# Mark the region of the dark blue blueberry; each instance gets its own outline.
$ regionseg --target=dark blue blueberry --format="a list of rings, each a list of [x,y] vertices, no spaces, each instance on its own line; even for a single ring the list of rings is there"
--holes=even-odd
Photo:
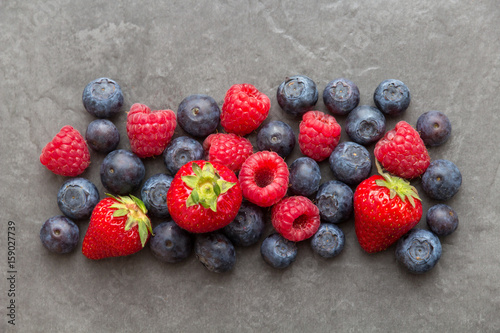
[[[374,100],[376,107],[385,114],[392,116],[400,115],[402,113],[408,108],[411,100],[410,92],[407,86],[402,82],[398,80],[393,79],[389,79],[384,81],[379,84],[374,93]]]
[[[257,135],[257,146],[260,151],[267,150],[275,152],[283,158],[286,158],[294,149],[296,142],[296,137],[291,127],[287,124],[278,120],[274,120],[262,126]]]
[[[331,258],[336,256],[341,253],[344,247],[345,241],[345,237],[343,231],[339,227],[334,224],[326,223],[321,223],[319,229],[313,236],[311,240],[311,247],[313,251],[322,257],[327,258]]]
[[[133,153],[127,150],[120,149],[111,152],[105,157],[100,167],[100,174],[102,185],[113,194],[120,195],[124,195],[129,194],[138,188],[145,176],[145,168],[141,159]]]
[[[170,187],[173,177],[162,173],[160,173],[152,176],[145,181],[141,189],[141,198],[145,205],[148,210],[148,213],[156,217],[162,218],[166,218],[170,216],[169,213],[166,198],[167,193]]]
[[[194,248],[196,256],[201,263],[211,272],[221,273],[229,271],[234,267],[236,259],[236,254],[234,246],[226,236],[220,232],[210,232],[212,233],[198,234],[196,236]]]
[[[273,233],[264,239],[261,245],[261,255],[265,262],[271,266],[275,268],[281,269],[285,268],[289,266],[295,261],[297,256],[298,250],[296,243],[288,240],[283,237],[277,233]]]
[[[182,166],[188,162],[203,159],[204,153],[203,146],[196,140],[192,138],[185,136],[174,138],[171,142],[163,152],[163,157],[165,165],[171,174],[175,175]]]
[[[284,112],[293,116],[300,116],[313,109],[318,99],[318,91],[315,82],[307,76],[301,75],[295,75],[297,76],[288,77],[279,85],[277,92],[277,99],[278,103]]]
[[[462,176],[457,166],[452,162],[448,160],[439,159],[431,162],[429,166],[422,177],[422,187],[425,193],[431,198],[437,200],[448,200],[456,194],[461,186],[462,182]]]
[[[68,253],[74,250],[78,244],[79,240],[79,228],[75,223],[63,215],[60,215],[49,218],[43,225],[40,231],[40,238],[43,245],[45,247],[52,252],[61,254]]]
[[[96,119],[89,124],[87,128],[85,138],[90,148],[98,152],[104,153],[108,153],[116,149],[119,143],[120,139],[120,135],[118,130],[114,124],[110,120],[106,119]]]
[[[241,205],[236,218],[229,224],[222,229],[223,233],[231,240],[234,245],[241,246],[249,246],[257,243],[262,236],[265,228],[265,222],[263,213],[261,208],[256,205],[249,202],[243,202]]]
[[[360,95],[359,90],[356,84],[349,80],[344,78],[338,78],[329,82],[326,86],[323,93],[323,100],[325,105],[330,112],[335,115],[346,115],[356,107],[358,106],[360,99]]]
[[[99,194],[95,185],[90,181],[84,178],[77,177],[68,180],[63,183],[58,192],[57,199],[58,206],[63,214],[71,219],[77,220],[88,219],[97,203],[99,202]]]
[[[429,228],[432,232],[439,236],[446,236],[451,234],[457,229],[459,221],[458,216],[454,210],[450,206],[443,204],[438,204],[431,207],[427,212],[426,217],[426,221]]]
[[[189,257],[193,250],[193,244],[194,242],[192,234],[181,228],[173,221],[167,221],[161,223],[153,229],[154,236],[151,237],[149,243],[151,251],[156,258],[163,262],[170,263],[177,263]]]
[[[372,165],[370,155],[367,149],[363,146],[354,142],[346,141],[339,144],[332,153],[329,158],[329,165],[335,178],[349,185],[356,185],[365,179],[368,178],[371,172]]]
[[[296,195],[306,196],[307,197],[312,195],[318,190],[321,179],[321,171],[317,162],[311,158],[307,157],[300,157],[291,164],[289,168],[289,187],[292,192]]]
[[[215,100],[211,96],[200,94],[194,94],[196,95],[191,95],[185,98],[180,104],[177,111],[177,120],[179,125],[188,133],[197,137],[203,137],[207,136],[216,130],[220,121],[220,109]]]
[[[438,146],[446,142],[449,138],[451,134],[452,128],[451,123],[446,115],[441,112],[437,111],[428,111],[420,116],[417,121],[416,128],[425,144],[429,146]]]
[[[396,245],[396,260],[409,270],[410,272],[418,274],[424,273],[432,269],[436,265],[442,254],[442,247],[439,238],[429,230],[417,229],[416,228],[411,230],[401,238],[398,241]]]
[[[121,110],[124,100],[120,86],[115,81],[108,78],[99,78],[89,83],[84,89],[82,97],[83,104],[86,110],[95,117],[102,118],[109,118],[119,113]]]
[[[386,129],[386,120],[384,115],[376,108],[366,105],[362,105],[357,107],[349,113],[348,117],[346,118],[345,127],[346,132],[352,141],[363,145],[367,145],[375,142],[384,136]]]
[[[321,185],[316,195],[316,204],[319,210],[321,219],[324,221],[331,223],[339,223],[349,219],[353,211],[353,191],[349,186],[342,182],[335,180],[331,180]]]

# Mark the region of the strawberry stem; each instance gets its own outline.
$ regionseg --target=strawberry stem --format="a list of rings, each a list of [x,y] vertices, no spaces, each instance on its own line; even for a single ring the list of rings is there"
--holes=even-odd
[[[375,158],[375,162],[378,172],[384,179],[376,180],[376,184],[380,186],[388,188],[390,191],[390,198],[393,198],[397,195],[404,203],[407,199],[414,208],[415,206],[415,199],[421,201],[416,188],[410,184],[410,182],[402,178],[385,173],[377,160]]]

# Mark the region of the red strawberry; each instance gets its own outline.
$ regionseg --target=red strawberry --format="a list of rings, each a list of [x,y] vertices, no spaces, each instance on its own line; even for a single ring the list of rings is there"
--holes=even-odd
[[[146,214],[147,212],[145,204],[139,199],[131,195],[116,197],[111,196],[100,201],[93,210],[88,228],[83,241],[82,252],[87,258],[95,260],[110,257],[125,256],[136,253],[144,247],[152,232],[152,227],[149,219]]]
[[[210,134],[203,142],[203,149],[207,152],[209,161],[220,163],[226,166],[230,169],[235,172],[239,171],[243,163],[253,152],[253,147],[250,141],[243,137],[231,133],[227,134],[224,133]]]
[[[359,243],[364,250],[370,253],[376,252],[384,250],[395,242],[402,236],[415,226],[420,221],[422,214],[422,205],[416,189],[407,181],[402,178],[383,173],[378,163],[376,163],[378,170],[381,175],[373,175],[359,184],[354,193],[354,204],[355,230]]]
[[[171,183],[167,195],[167,206],[171,217],[178,226],[193,233],[203,233],[213,231],[222,228],[234,220],[239,210],[242,200],[242,194],[240,185],[236,176],[230,169],[220,163],[199,160],[189,162],[180,168]]]
[[[77,130],[66,124],[58,133],[43,149],[40,158],[40,162],[55,174],[73,177],[80,175],[90,165],[90,154],[86,143],[82,135]]]
[[[126,129],[130,142],[132,152],[141,158],[156,156],[161,154],[169,143],[174,133],[176,126],[176,114],[171,110],[157,110],[153,111],[145,105],[137,103],[133,104],[127,116],[127,122]]]
[[[229,133],[234,133],[243,136],[250,133],[259,127],[259,125],[267,118],[270,108],[270,99],[266,95],[261,93],[252,84],[235,84],[227,91],[221,111],[221,124],[225,131]]]
[[[303,196],[292,196],[283,199],[272,207],[271,217],[272,223],[275,229],[286,239],[296,242],[304,240],[314,235],[320,226],[320,216],[318,207],[309,199]]]
[[[376,158],[387,171],[399,177],[410,179],[422,175],[430,164],[430,157],[423,141],[416,130],[405,121],[401,121],[396,124],[395,129],[388,131],[383,138],[378,141],[374,149],[374,154]]]
[[[299,134],[298,139],[301,152],[305,155],[319,162],[329,157],[339,142],[341,133],[341,128],[334,117],[319,111],[309,111],[304,114],[301,122],[299,126]]]

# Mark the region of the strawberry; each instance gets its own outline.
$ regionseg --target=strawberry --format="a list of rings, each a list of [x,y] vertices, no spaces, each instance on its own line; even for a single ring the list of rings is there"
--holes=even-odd
[[[152,228],[150,220],[146,214],[147,210],[143,202],[132,195],[115,197],[110,195],[103,199],[97,204],[92,213],[89,225],[83,241],[82,252],[87,258],[95,260],[110,257],[125,256],[133,254],[137,252],[143,248],[152,233]]]
[[[222,228],[235,219],[242,202],[242,191],[236,175],[227,167],[219,163],[198,160],[189,162],[180,168],[171,183],[167,195],[167,206],[172,219],[182,228],[193,233],[203,233],[213,231]]]
[[[233,171],[237,172],[240,170],[243,163],[253,152],[253,147],[251,143],[248,139],[232,133],[227,134],[225,133],[218,133],[214,134],[210,134],[203,142],[203,147],[207,154],[208,160],[211,162],[217,162],[225,165]]]
[[[422,205],[417,191],[409,182],[402,178],[390,175],[383,172],[378,162],[376,162],[380,175],[373,175],[359,184],[354,193],[354,206],[355,230],[359,243],[364,250],[369,253],[378,252],[386,249],[411,229],[420,221],[422,214]]]

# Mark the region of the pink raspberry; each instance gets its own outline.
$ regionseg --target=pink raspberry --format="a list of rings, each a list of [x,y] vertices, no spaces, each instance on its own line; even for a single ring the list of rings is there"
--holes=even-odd
[[[211,162],[216,162],[224,165],[234,172],[236,172],[240,170],[243,163],[253,152],[253,147],[250,141],[243,137],[233,134],[218,133],[209,135],[203,142],[203,147],[208,156],[207,159]]]
[[[299,134],[298,139],[301,153],[319,162],[324,160],[329,157],[339,142],[341,133],[341,128],[333,116],[324,113],[319,111],[309,111],[304,114],[301,122],[299,126]]]
[[[320,216],[318,207],[309,199],[303,196],[292,196],[283,199],[272,208],[271,219],[273,226],[285,239],[296,242],[304,240],[314,235],[320,226]]]

